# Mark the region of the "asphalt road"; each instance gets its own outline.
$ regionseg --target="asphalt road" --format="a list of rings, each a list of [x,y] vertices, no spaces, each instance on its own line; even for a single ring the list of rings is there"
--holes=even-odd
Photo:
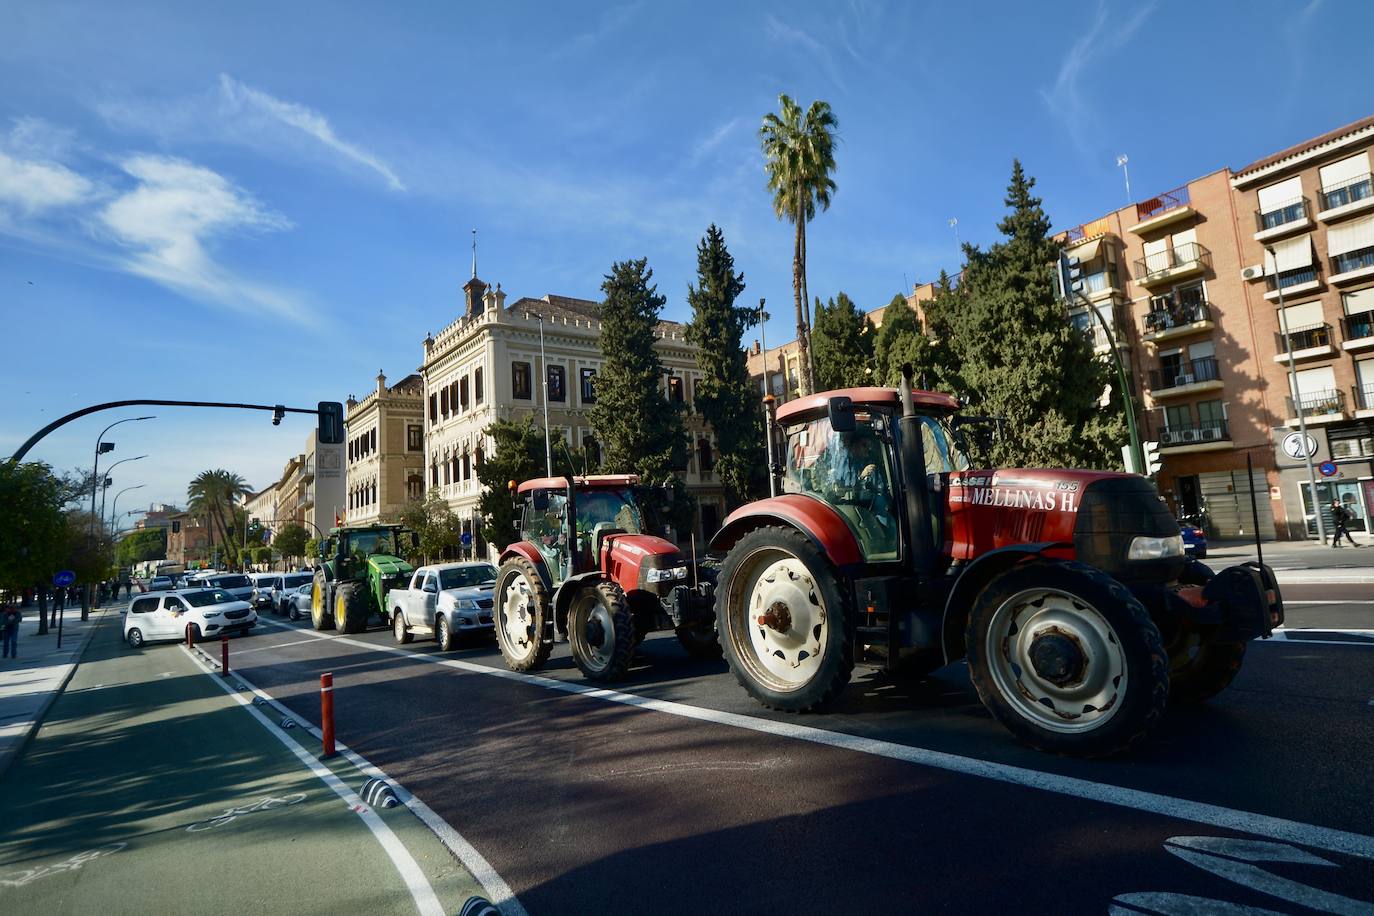
[[[584,683],[561,644],[540,680],[509,678],[493,642],[442,655],[427,641],[400,648],[381,629],[344,639],[285,625],[236,644],[235,669],[309,721],[318,721],[318,675],[334,672],[339,738],[410,789],[470,840],[507,882],[529,912],[724,913],[941,912],[1195,912],[1201,897],[1272,910],[1374,912],[1374,646],[1362,638],[1255,643],[1233,687],[1205,706],[1172,710],[1152,744],[1130,758],[1091,762],[1050,757],[1019,746],[979,705],[961,664],[921,681],[895,681],[861,670],[843,698],[824,714],[797,717],[770,713],[749,700],[721,663],[691,662],[670,637],[646,640],[640,661],[614,695],[575,695],[557,685]],[[1285,586],[1289,607],[1295,636],[1330,637],[1329,629],[1374,629],[1369,586]]]

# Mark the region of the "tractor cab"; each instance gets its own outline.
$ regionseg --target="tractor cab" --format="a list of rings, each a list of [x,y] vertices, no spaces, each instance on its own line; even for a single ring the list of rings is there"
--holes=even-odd
[[[640,480],[634,475],[591,475],[570,478],[539,478],[521,483],[515,491],[520,514],[518,529],[520,540],[533,545],[542,558],[554,587],[573,576],[596,569],[603,541],[608,534],[643,535],[646,526],[634,491]]]

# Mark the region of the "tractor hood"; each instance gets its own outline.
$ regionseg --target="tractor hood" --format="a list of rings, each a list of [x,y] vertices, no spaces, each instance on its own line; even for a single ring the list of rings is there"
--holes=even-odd
[[[371,556],[367,560],[369,568],[375,570],[384,578],[389,578],[403,574],[411,574],[414,568],[403,560],[393,556],[380,554]]]

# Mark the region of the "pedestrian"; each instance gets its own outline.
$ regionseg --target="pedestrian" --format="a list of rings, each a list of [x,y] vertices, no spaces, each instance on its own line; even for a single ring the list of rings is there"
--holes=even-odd
[[[1340,540],[1342,533],[1352,547],[1363,547],[1354,541],[1347,526],[1349,521],[1353,520],[1353,513],[1344,507],[1338,499],[1332,499],[1331,512],[1334,530],[1332,538],[1332,548],[1341,547]]]
[[[6,602],[0,609],[0,639],[3,643],[3,658],[17,658],[17,639],[21,614],[18,607],[11,602]]]

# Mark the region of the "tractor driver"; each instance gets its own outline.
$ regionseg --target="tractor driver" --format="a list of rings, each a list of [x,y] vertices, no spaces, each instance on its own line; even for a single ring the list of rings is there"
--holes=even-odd
[[[885,466],[871,428],[862,424],[851,434],[833,434],[827,450],[829,469],[829,488],[839,502],[848,503],[855,508],[860,536],[865,543],[865,552],[870,555],[884,554],[895,551],[897,538],[896,523],[891,503],[891,490]]]

